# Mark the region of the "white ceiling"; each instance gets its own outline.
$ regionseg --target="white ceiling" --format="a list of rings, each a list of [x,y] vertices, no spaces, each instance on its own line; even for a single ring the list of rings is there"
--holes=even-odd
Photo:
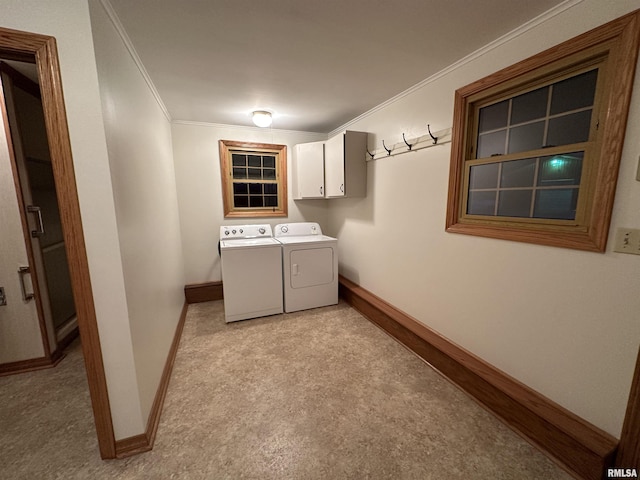
[[[258,108],[273,111],[273,128],[327,133],[425,79],[562,2],[558,0],[190,0],[103,0],[107,7],[112,6],[173,120],[180,120],[238,125],[251,125],[250,112]]]

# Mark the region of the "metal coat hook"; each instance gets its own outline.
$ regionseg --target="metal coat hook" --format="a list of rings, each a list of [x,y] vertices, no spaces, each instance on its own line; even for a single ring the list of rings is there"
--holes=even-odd
[[[407,146],[409,150],[413,150],[412,149],[413,144],[409,144],[406,139],[405,136],[404,132],[402,135],[404,142]]]
[[[369,153],[368,147],[366,150],[367,153],[371,158],[373,161],[375,154],[370,152]]]
[[[427,129],[428,127],[428,132],[430,136],[433,140],[433,143],[434,145],[437,144],[438,140],[438,138],[433,135],[430,129],[430,125],[428,123]]]
[[[382,140],[382,143],[384,148],[387,152],[387,155],[390,156],[392,151],[392,150],[387,148],[384,142],[384,140]]]

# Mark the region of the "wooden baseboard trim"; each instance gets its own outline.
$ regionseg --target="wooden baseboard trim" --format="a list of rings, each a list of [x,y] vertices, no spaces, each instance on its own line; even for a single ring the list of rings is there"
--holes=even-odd
[[[606,468],[612,466],[618,442],[614,437],[594,426],[469,352],[458,346],[412,317],[394,307],[365,289],[345,278],[339,276],[340,296],[368,319],[422,358],[447,378],[471,395],[481,404],[498,416],[517,432],[548,454],[569,471],[581,479],[596,480],[603,478]]]
[[[209,282],[198,284],[194,284],[186,285],[184,289],[186,302],[189,304],[196,303],[219,300],[223,300],[223,290],[221,281]]]
[[[58,365],[65,356],[61,350],[56,350],[49,356],[2,364],[0,366],[0,377],[5,376],[24,373],[44,369],[52,368]]]
[[[621,435],[619,447],[616,459],[616,467],[621,468],[635,468],[640,470],[640,349],[639,349],[626,412]]]
[[[152,407],[148,419],[145,433],[115,441],[116,458],[124,458],[151,450],[154,444],[162,410],[168,387],[184,326],[186,318],[188,304],[185,302],[182,309],[180,317],[168,355],[166,360],[165,365]]]
[[[120,440],[116,440],[115,444],[116,452],[116,458],[124,458],[152,450],[153,445],[147,434],[142,434],[125,438]]]

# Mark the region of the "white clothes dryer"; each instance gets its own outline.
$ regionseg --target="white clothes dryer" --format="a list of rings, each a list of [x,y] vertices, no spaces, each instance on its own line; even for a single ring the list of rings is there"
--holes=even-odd
[[[281,244],[273,238],[271,225],[260,225],[220,226],[220,249],[225,317],[226,323],[247,319],[283,313],[282,252]]]
[[[319,224],[310,222],[280,224],[275,226],[275,238],[282,244],[283,262],[283,273],[284,309],[286,313],[329,305],[338,304],[338,260],[337,239],[322,234]]]

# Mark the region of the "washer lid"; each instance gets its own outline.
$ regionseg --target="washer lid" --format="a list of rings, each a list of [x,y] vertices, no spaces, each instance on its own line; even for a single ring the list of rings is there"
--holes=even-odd
[[[269,246],[279,246],[280,244],[278,241],[271,237],[265,237],[263,238],[256,238],[234,239],[221,239],[220,244],[221,249],[238,248],[253,248]]]

